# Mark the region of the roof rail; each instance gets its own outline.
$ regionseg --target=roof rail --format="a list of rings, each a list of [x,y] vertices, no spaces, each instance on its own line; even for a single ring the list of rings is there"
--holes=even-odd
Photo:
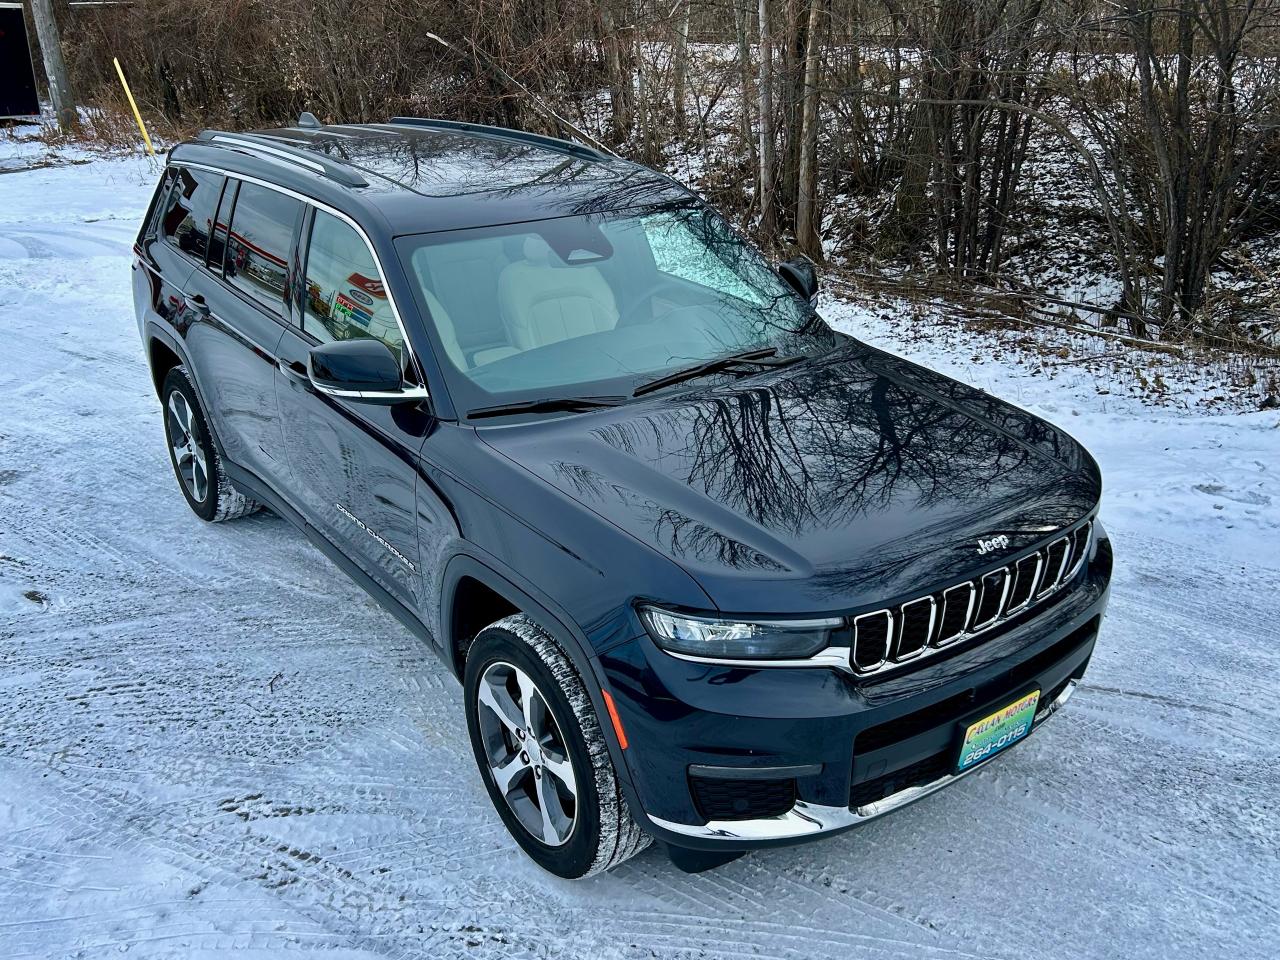
[[[231,133],[214,130],[204,130],[196,138],[206,143],[224,145],[231,149],[256,155],[274,162],[285,162],[310,170],[347,187],[368,187],[368,181],[353,168],[325,154],[292,146],[283,141],[249,133]]]
[[[393,117],[389,125],[406,125],[443,130],[475,133],[539,146],[545,149],[566,153],[597,161],[609,161],[617,158],[587,145],[554,137],[513,129],[467,122],[430,118],[404,117]]]

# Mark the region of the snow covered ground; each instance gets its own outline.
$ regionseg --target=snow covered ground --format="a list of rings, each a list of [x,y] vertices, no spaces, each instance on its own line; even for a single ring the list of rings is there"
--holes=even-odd
[[[1067,427],[1099,457],[1107,480],[1104,515],[1117,555],[1113,602],[1089,676],[1067,711],[1008,757],[909,809],[822,844],[755,854],[709,874],[683,876],[653,849],[612,874],[575,884],[547,877],[521,855],[490,806],[469,753],[458,688],[434,658],[283,522],[267,514],[212,527],[192,517],[173,481],[133,322],[128,251],[155,176],[143,160],[102,160],[0,174],[0,957],[274,958],[303,951],[329,958],[416,957],[1157,958],[1276,957],[1280,924],[1280,413],[1209,415],[1109,392],[1097,369],[1022,349],[1013,338],[927,325],[891,304],[830,304],[830,319],[872,341],[1006,396]],[[28,160],[0,141],[0,172]]]

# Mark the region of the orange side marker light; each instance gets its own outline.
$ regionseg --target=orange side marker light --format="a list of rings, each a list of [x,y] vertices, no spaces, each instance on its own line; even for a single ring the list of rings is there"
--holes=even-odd
[[[621,749],[625,751],[628,747],[627,738],[613,699],[611,695],[608,691],[602,689],[601,692]]]

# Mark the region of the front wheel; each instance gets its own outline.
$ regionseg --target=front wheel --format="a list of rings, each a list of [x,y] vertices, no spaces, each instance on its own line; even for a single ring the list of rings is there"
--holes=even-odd
[[[528,617],[516,614],[480,632],[468,653],[465,678],[466,715],[474,753],[491,800],[517,842],[539,865],[560,877],[574,879],[612,868],[640,852],[651,842],[627,809],[598,719],[581,679],[557,642]]]

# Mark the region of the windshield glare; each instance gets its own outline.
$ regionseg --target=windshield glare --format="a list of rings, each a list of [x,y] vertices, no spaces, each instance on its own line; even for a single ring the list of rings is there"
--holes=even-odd
[[[618,215],[572,217],[508,226],[403,238],[399,249],[449,363],[442,365],[462,409],[529,399],[601,392],[627,393],[640,382],[705,361],[748,350],[775,347],[779,356],[806,353],[831,345],[831,333],[813,312],[719,216],[700,207]]]

